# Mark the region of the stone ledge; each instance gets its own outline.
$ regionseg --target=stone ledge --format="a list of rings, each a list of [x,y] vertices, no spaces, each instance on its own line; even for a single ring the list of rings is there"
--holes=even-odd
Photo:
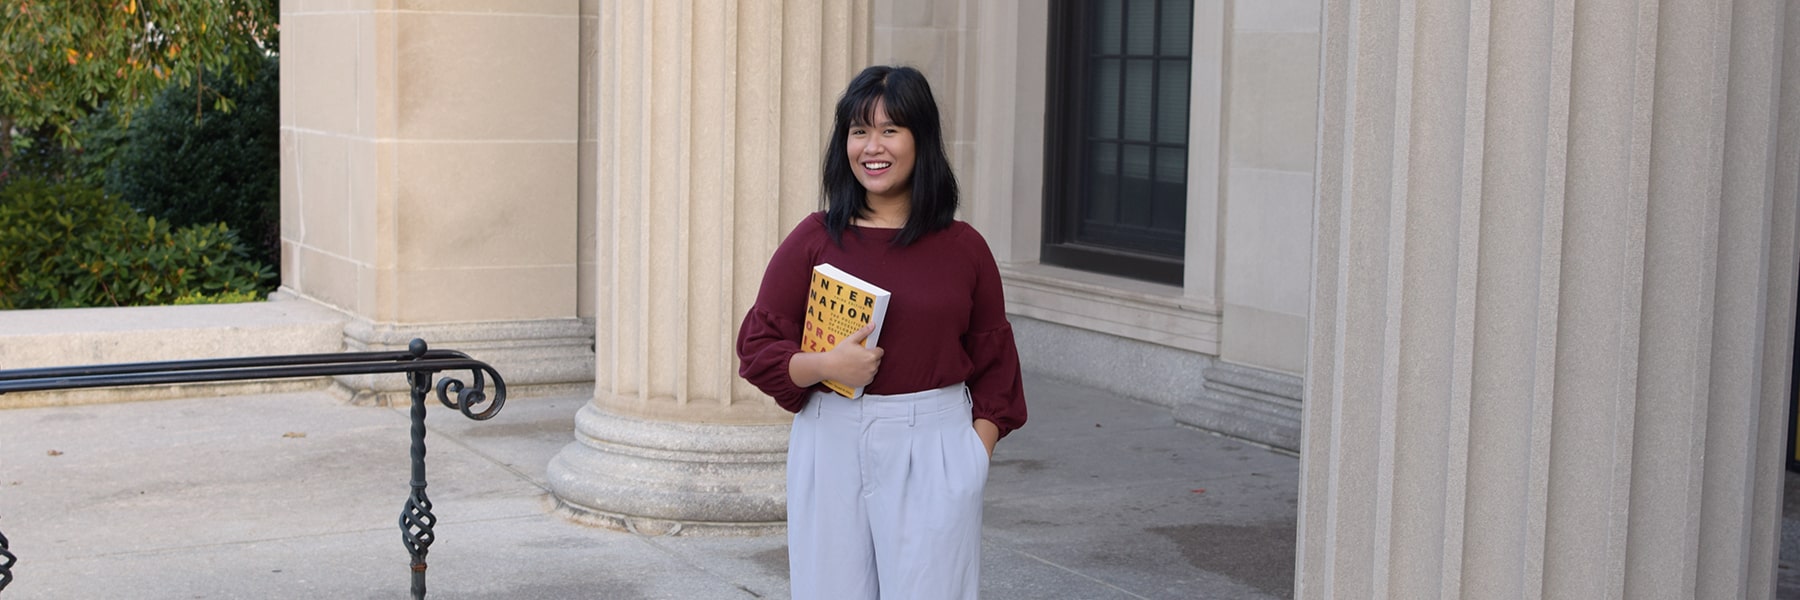
[[[0,311],[0,369],[12,369],[248,356],[342,352],[345,314],[308,300],[290,298],[264,302],[206,305],[20,310]],[[0,395],[0,408],[87,404],[209,396],[230,396],[319,389],[327,384],[326,378],[295,379],[16,393]]]
[[[1298,452],[1301,429],[1301,400],[1303,385],[1300,377],[1216,361],[1202,371],[1205,382],[1200,395],[1177,404],[1174,411],[1175,420],[1182,424],[1267,445],[1274,448],[1291,452]]]
[[[1170,408],[1177,423],[1295,453],[1300,440],[1302,381],[1299,377],[1220,361],[1216,357],[1046,321],[1009,313],[1023,368],[1031,374],[1088,387],[1125,398]]]
[[[536,320],[419,324],[376,323],[363,319],[351,319],[341,332],[346,351],[404,350],[413,338],[424,339],[431,348],[459,350],[494,367],[506,382],[509,398],[559,396],[591,396],[593,392],[595,327],[591,320],[571,318]],[[395,376],[361,375],[334,377],[333,393],[355,405],[405,405],[410,402],[405,378]],[[467,373],[439,373],[471,383]]]
[[[493,366],[508,383],[509,398],[592,394],[594,363],[594,324],[581,319],[403,325],[368,322],[304,297],[282,292],[263,302],[233,304],[0,311],[0,369],[12,369],[215,358],[405,349],[411,338],[422,338],[435,348],[460,350]],[[228,382],[0,394],[0,409],[290,392],[326,389],[353,403],[383,405],[408,403],[405,378],[397,374]],[[442,373],[466,381],[466,374]]]
[[[1221,318],[1219,308],[1206,301],[1181,296],[1179,288],[1043,265],[1013,265],[1001,266],[1009,314],[1134,341],[1155,344],[1192,353],[1215,355],[1219,352]]]
[[[1214,362],[1213,357],[1161,345],[1037,319],[1019,314],[1009,314],[1023,368],[1031,373],[1085,386],[1171,409],[1204,385],[1203,370]]]

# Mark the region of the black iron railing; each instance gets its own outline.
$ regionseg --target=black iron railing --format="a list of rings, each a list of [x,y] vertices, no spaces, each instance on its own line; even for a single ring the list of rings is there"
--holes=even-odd
[[[435,538],[433,527],[437,521],[425,491],[425,420],[427,395],[434,390],[440,402],[474,420],[485,420],[494,416],[505,404],[505,383],[491,366],[454,350],[429,350],[423,340],[413,339],[408,350],[232,358],[9,370],[0,370],[0,393],[126,386],[390,373],[406,373],[411,395],[411,489],[399,519],[403,542],[411,557],[411,588],[414,599],[425,596],[426,554]],[[18,560],[8,549],[8,540],[0,533],[0,591],[13,581],[12,567]],[[431,379],[439,372],[469,370],[473,384],[445,376],[433,386]],[[485,386],[491,377],[494,389],[491,398]]]

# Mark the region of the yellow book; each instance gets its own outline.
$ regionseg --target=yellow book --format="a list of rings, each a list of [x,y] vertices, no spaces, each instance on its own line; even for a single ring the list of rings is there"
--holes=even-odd
[[[821,264],[814,267],[809,288],[801,350],[807,352],[825,352],[866,325],[873,324],[874,329],[863,342],[864,347],[877,347],[891,293],[829,264]],[[856,398],[862,395],[863,387],[854,388],[832,380],[825,380],[823,384],[846,398]]]

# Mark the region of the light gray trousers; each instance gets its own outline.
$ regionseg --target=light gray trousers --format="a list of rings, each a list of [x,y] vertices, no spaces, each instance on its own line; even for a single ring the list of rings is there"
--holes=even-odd
[[[787,462],[788,536],[792,597],[796,600],[848,600],[975,599],[978,593],[982,497],[988,469],[988,455],[972,425],[970,399],[964,384],[909,394],[847,399],[829,392],[815,393],[794,420]]]

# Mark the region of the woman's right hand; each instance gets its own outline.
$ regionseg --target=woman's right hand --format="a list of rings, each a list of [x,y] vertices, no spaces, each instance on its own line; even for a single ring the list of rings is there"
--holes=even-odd
[[[833,380],[852,387],[861,387],[871,382],[878,371],[884,350],[879,347],[869,348],[863,346],[863,341],[873,332],[873,324],[857,331],[826,352],[803,352],[794,354],[789,363],[789,376],[798,387],[809,387],[825,380]]]
[[[828,363],[829,376],[825,378],[834,380],[851,387],[862,387],[871,382],[878,371],[884,351],[881,347],[868,348],[862,344],[873,331],[873,325],[866,325],[825,353]]]

